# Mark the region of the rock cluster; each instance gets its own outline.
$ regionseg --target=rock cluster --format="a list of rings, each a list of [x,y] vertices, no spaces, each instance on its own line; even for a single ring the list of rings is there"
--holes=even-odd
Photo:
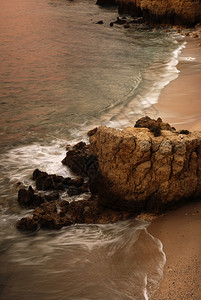
[[[18,195],[18,202],[21,207],[35,209],[32,217],[27,216],[17,222],[17,228],[23,231],[35,231],[41,229],[57,229],[77,223],[109,223],[126,219],[134,215],[132,213],[124,210],[116,211],[106,208],[99,203],[97,195],[91,195],[87,200],[73,201],[61,200],[60,193],[67,192],[68,196],[74,196],[83,193],[89,192],[89,188],[97,174],[98,170],[97,158],[89,152],[89,146],[82,142],[80,142],[72,147],[68,147],[68,150],[66,156],[62,162],[70,166],[71,169],[78,175],[82,174],[88,178],[86,182],[83,177],[72,178],[68,177],[66,178],[53,174],[48,174],[37,169],[34,170],[32,178],[36,184],[36,191],[30,186],[28,189],[24,188],[20,188]],[[96,133],[93,129],[89,135]]]
[[[62,162],[68,166],[78,175],[83,177],[71,178],[48,174],[37,169],[33,173],[33,179],[36,183],[36,191],[31,186],[27,189],[21,188],[18,193],[18,201],[20,206],[34,209],[32,217],[25,217],[17,222],[17,229],[34,231],[40,228],[58,229],[62,227],[77,223],[107,223],[126,219],[135,216],[143,211],[160,212],[191,199],[195,200],[201,196],[201,132],[191,133],[187,130],[177,131],[168,124],[163,122],[160,118],[153,120],[148,117],[144,117],[137,121],[134,127],[121,130],[101,126],[92,130],[88,133],[90,141],[89,146],[82,142],[68,148],[66,156]],[[69,197],[90,191],[91,193],[87,200],[73,200]],[[63,191],[67,194],[66,198],[60,196]]]
[[[146,20],[152,23],[159,24],[182,25],[194,25],[201,21],[201,4],[200,0],[116,0],[117,6],[118,4],[119,13],[129,14],[133,16],[142,17]],[[102,0],[97,4],[101,5],[105,5],[109,0]]]
[[[46,201],[40,204],[33,212],[33,217],[25,217],[19,220],[16,225],[18,229],[25,231],[35,231],[41,228],[44,229],[60,229],[64,226],[67,226],[78,223],[88,223],[86,224],[94,223],[98,224],[109,223],[127,219],[135,215],[131,212],[122,210],[116,210],[108,209],[100,205],[97,199],[94,195],[87,200],[73,201],[69,202],[64,200],[52,201],[48,202]]]

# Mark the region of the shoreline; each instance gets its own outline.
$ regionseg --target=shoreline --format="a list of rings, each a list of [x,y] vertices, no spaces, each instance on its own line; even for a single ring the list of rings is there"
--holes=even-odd
[[[164,251],[167,259],[162,280],[157,291],[150,297],[150,300],[165,300],[169,299],[174,300],[180,299],[185,300],[196,300],[200,299],[201,293],[201,281],[199,275],[201,267],[201,202],[191,202],[174,211],[169,211],[166,215],[153,220],[149,228],[151,234],[162,242]],[[153,105],[154,109],[158,113],[157,117],[161,117],[164,122],[168,122],[178,130],[185,129],[192,131],[201,131],[201,72],[201,38],[193,38],[185,37],[187,43],[179,57],[179,61],[177,68],[180,72],[178,77],[167,85],[162,91],[157,104]]]
[[[200,98],[201,90],[200,84],[201,80],[201,38],[194,38],[186,37],[185,40],[187,42],[186,46],[183,50],[179,56],[179,61],[177,65],[177,69],[179,70],[179,76],[174,80],[169,83],[162,91],[159,97],[158,103],[154,104],[150,109],[149,117],[154,118],[161,117],[164,122],[168,122],[178,130],[185,129],[192,131],[201,130],[201,102]],[[155,115],[153,117],[153,110]]]
[[[186,300],[199,300],[201,293],[201,280],[199,275],[201,267],[201,202],[192,202],[194,203],[189,203],[182,207],[176,210],[170,211],[164,216],[159,217],[152,222],[148,230],[151,234],[162,242],[164,251],[166,256],[166,263],[164,267],[163,276],[158,289],[156,291],[150,298],[150,300],[164,300],[168,299],[175,300],[179,299]]]

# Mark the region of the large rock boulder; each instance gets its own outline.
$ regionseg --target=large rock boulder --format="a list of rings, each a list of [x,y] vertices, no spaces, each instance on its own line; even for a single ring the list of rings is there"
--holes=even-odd
[[[116,129],[101,126],[97,130],[90,138],[90,151],[97,156],[99,165],[99,172],[92,185],[91,191],[99,194],[100,202],[105,205],[111,208],[121,208],[136,211],[140,211],[144,209],[153,210],[162,210],[189,199],[194,199],[201,196],[201,132],[197,132],[185,134],[170,130],[161,130],[160,135],[156,137],[148,128],[127,128],[121,131]]]

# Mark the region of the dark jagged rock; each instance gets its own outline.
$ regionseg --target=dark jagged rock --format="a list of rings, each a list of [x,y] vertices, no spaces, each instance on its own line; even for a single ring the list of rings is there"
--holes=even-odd
[[[25,217],[18,221],[16,225],[17,229],[24,231],[30,231],[32,232],[37,230],[38,228],[38,222],[34,220],[35,219],[29,217]]]
[[[68,215],[74,224],[75,223],[84,223],[91,224],[95,223],[99,224],[108,223],[112,223],[118,221],[127,219],[134,216],[133,213],[129,213],[128,211],[121,210],[121,211],[109,209],[104,207],[104,206],[99,204],[98,197],[93,197],[88,200],[74,201],[70,203],[68,210]]]
[[[97,24],[103,24],[105,23],[101,20],[96,23]]]
[[[67,151],[66,156],[62,161],[62,163],[68,166],[76,175],[89,177],[90,180],[93,180],[93,177],[97,175],[96,174],[98,169],[98,162],[96,156],[90,153],[89,149],[89,145],[85,145],[87,144],[83,142],[80,142]]]
[[[117,17],[117,19],[114,23],[114,24],[123,25],[127,23],[127,20],[126,19]]]
[[[34,191],[32,187],[30,185],[27,191],[25,188],[21,188],[18,192],[18,202],[20,206],[25,207],[30,207],[32,204],[34,200]]]
[[[71,178],[64,178],[61,176],[60,176],[53,174],[49,175],[45,172],[41,172],[40,170],[36,169],[33,173],[33,178],[36,182],[36,188],[39,190],[64,190],[66,189],[66,185],[68,185],[71,180]]]
[[[180,129],[179,134],[186,134],[186,135],[190,134],[190,131],[188,130],[181,130]]]
[[[81,193],[81,189],[77,188],[79,187],[71,186],[68,190],[67,192],[69,196],[71,196],[80,195]]]
[[[44,203],[39,206],[34,212],[32,218],[29,217],[23,218],[17,222],[17,229],[24,231],[34,231],[40,228],[45,229],[60,229],[65,226],[69,226],[76,223],[85,224],[83,223],[91,224],[95,223],[99,224],[117,222],[115,221],[125,220],[131,217],[134,217],[133,213],[123,210],[117,211],[110,209],[103,207],[105,206],[99,205],[98,197],[94,196],[87,200],[73,201],[70,204],[66,201],[57,202],[53,201],[48,203]]]
[[[32,187],[30,185],[28,189],[22,188],[18,191],[18,202],[21,207],[30,208],[35,208],[39,206],[41,204],[47,201],[47,202],[58,199],[59,198],[59,194],[54,192],[55,193],[47,194],[48,195],[42,194],[36,194]]]
[[[44,203],[38,208],[34,211],[33,216],[33,220],[37,223],[40,228],[49,229],[59,229],[63,227],[64,226],[68,226],[72,224],[72,222],[68,216],[67,215],[69,204],[66,200],[64,204],[64,200],[60,203],[51,202],[49,203]]]
[[[68,187],[74,186],[78,188],[83,186],[84,184],[84,179],[81,177],[73,179],[69,177],[65,178],[64,177],[53,174],[49,175],[45,172],[39,171],[41,170],[36,169],[33,173],[33,178],[36,182],[36,188],[39,190],[66,190],[70,188]]]
[[[79,186],[73,185],[68,188],[67,193],[69,196],[73,196],[78,195],[89,192],[89,184],[87,183],[85,183],[81,186]]]
[[[164,123],[161,118],[159,118],[156,120],[149,118],[151,117],[145,116],[147,117],[143,117],[138,120],[137,121],[134,127],[137,128],[147,128],[152,132],[158,131],[157,130],[157,128],[161,130],[164,130],[175,131],[175,128],[170,126],[168,123]]]
[[[118,5],[116,4],[116,0],[106,0],[108,1],[104,0],[97,0],[96,4],[100,6],[114,6]]]

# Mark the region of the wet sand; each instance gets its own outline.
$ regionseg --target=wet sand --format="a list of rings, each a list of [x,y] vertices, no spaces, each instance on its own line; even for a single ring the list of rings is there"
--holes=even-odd
[[[174,300],[201,300],[201,222],[201,202],[190,203],[179,209],[169,212],[168,214],[153,221],[148,231],[154,236],[160,239],[163,245],[163,249],[166,255],[167,260],[164,269],[164,275],[159,287],[159,288],[154,295],[152,295],[151,300],[165,300],[169,299]]]
[[[158,289],[154,295],[152,295],[151,300],[201,300],[201,201],[194,203],[190,203],[179,209],[174,211],[168,212],[168,214],[153,221],[149,229],[150,233],[162,241],[167,260],[164,270],[164,276]],[[162,117],[163,121],[168,122],[178,130],[183,129],[187,129],[191,131],[196,130],[201,130],[201,52],[200,39],[194,39],[188,38],[186,47],[181,54],[179,63],[177,67],[180,72],[178,78],[170,83],[162,92],[160,96],[159,102],[155,107],[159,116]]]
[[[201,46],[199,46],[201,43],[201,39],[199,38],[191,39],[193,38],[188,38],[186,47],[182,52],[180,56],[179,61],[177,68],[180,72],[178,78],[172,81],[169,85],[165,87],[160,96],[159,101],[154,107],[155,111],[157,111],[157,116],[160,116],[164,121],[169,123],[177,129],[201,130]]]

